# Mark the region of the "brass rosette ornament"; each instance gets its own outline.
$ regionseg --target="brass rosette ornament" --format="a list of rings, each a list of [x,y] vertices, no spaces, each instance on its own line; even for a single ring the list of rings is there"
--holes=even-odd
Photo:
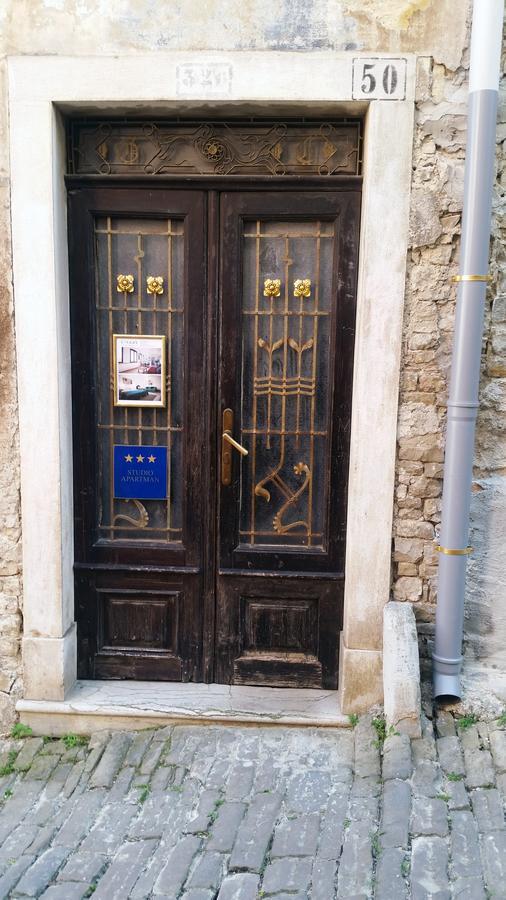
[[[294,296],[296,297],[309,298],[311,295],[311,279],[298,279],[294,281]]]
[[[265,279],[264,284],[264,289],[263,293],[265,297],[276,298],[280,296],[281,290],[281,279]]]
[[[146,280],[147,289],[147,293],[151,295],[159,295],[163,294],[164,288],[164,280],[163,276],[148,276]]]
[[[117,277],[117,293],[133,293],[134,289],[134,276],[130,274],[125,275],[120,273]]]

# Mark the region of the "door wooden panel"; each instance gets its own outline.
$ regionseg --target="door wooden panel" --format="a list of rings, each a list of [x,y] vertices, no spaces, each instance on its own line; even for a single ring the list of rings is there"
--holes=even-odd
[[[205,239],[206,196],[200,191],[93,188],[69,192],[74,431],[76,574],[80,676],[185,680],[202,678],[202,654],[204,545],[202,523],[213,515],[207,476],[209,469],[209,437],[205,423],[206,366]],[[119,499],[114,489],[113,466],[114,446],[149,446],[154,460],[157,447],[167,448],[167,496],[162,499]],[[121,384],[114,384],[114,334],[137,336],[160,335],[165,339],[164,358],[139,356],[135,349],[122,365]],[[117,406],[114,401],[131,393],[147,399],[144,407]],[[147,400],[162,397],[162,387],[166,388],[165,406],[150,406]],[[123,291],[119,275],[131,276]],[[149,277],[159,279],[150,291]]]
[[[337,687],[338,640],[342,619],[346,511],[359,209],[359,192],[224,193],[221,203],[221,251],[220,416],[225,408],[233,411],[235,424],[232,437],[249,453],[245,457],[231,449],[234,469],[230,483],[221,486],[219,512],[220,530],[217,605],[216,663],[217,680],[265,684]]]
[[[351,187],[334,183],[327,190],[257,188],[238,181],[229,191],[217,184],[191,188],[143,186],[141,182],[70,186],[69,223],[74,436],[76,618],[78,626],[78,670],[80,677],[232,683],[335,688],[337,684],[339,634],[342,624],[346,519],[360,189],[358,178]],[[114,488],[114,448],[130,446],[167,448],[167,496],[157,499],[119,499]],[[114,384],[114,335],[163,336],[165,374],[159,358],[122,357],[122,385]],[[119,390],[158,397],[164,380],[166,405],[118,406]],[[242,457],[222,435],[225,409],[227,432],[249,452]],[[119,275],[130,275],[132,289],[123,289]],[[157,290],[148,290],[148,276],[160,279]]]

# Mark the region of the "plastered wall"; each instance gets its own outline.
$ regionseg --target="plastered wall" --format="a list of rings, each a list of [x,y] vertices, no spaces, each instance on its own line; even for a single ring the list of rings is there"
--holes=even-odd
[[[4,0],[0,9],[0,293],[0,732],[6,729],[13,716],[13,701],[23,691],[19,642],[22,626],[22,599],[15,359],[15,324],[13,316],[9,234],[9,164],[7,146],[8,115],[5,82],[5,56],[23,54],[110,55],[177,50],[322,50],[415,53],[420,57],[418,67],[411,224],[398,433],[398,468],[395,505],[393,589],[396,599],[414,602],[423,637],[429,642],[436,595],[436,561],[433,549],[434,529],[439,520],[447,377],[450,357],[455,295],[449,281],[458,261],[466,119],[469,0],[206,0],[168,0],[164,4],[145,0]],[[506,594],[504,583],[506,548],[498,535],[504,532],[506,479],[506,281],[501,269],[505,256],[504,201],[504,149],[506,102],[503,98],[498,131],[498,174],[494,206],[490,306],[483,352],[482,407],[479,420],[473,528],[477,552],[470,566],[466,626],[468,655],[506,668]],[[392,133],[392,163],[395,167],[395,137]],[[37,134],[32,135],[34,155],[37,151]],[[32,302],[37,303],[36,284]]]

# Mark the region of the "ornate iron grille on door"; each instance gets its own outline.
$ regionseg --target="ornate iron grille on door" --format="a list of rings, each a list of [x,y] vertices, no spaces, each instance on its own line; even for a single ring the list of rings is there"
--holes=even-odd
[[[182,534],[182,454],[183,424],[181,386],[183,378],[183,317],[184,239],[183,222],[172,219],[153,219],[109,216],[95,219],[96,275],[96,307],[98,471],[98,533],[100,538],[110,540],[162,541],[180,542]],[[158,447],[167,455],[167,497],[157,499],[119,498],[114,496],[114,447]],[[118,352],[129,353],[128,359],[118,360]],[[146,339],[146,335],[160,336],[159,341]],[[157,454],[154,450],[150,455],[156,463]]]
[[[360,174],[361,124],[357,119],[331,121],[283,122],[236,121],[232,122],[164,122],[70,121],[69,126],[69,170],[70,174],[213,175],[319,175],[328,176]]]
[[[327,487],[325,478],[328,429],[330,379],[329,374],[329,345],[334,237],[334,224],[320,221],[306,222],[258,221],[245,224],[243,235],[243,265],[242,442],[251,449],[241,468],[241,540],[246,543],[315,547],[324,545],[326,495]]]

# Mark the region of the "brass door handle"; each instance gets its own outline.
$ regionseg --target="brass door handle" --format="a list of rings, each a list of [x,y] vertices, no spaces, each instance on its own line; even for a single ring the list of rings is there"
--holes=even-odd
[[[248,450],[239,443],[230,435],[229,431],[225,431],[222,436],[223,440],[227,441],[230,445],[234,447],[241,455],[246,456],[248,455]]]
[[[235,449],[243,456],[248,456],[248,450],[244,447],[232,437],[233,423],[234,416],[232,410],[228,408],[223,411],[222,424],[221,470],[221,477],[222,485],[227,486],[231,484],[232,478],[232,456],[231,447]]]

